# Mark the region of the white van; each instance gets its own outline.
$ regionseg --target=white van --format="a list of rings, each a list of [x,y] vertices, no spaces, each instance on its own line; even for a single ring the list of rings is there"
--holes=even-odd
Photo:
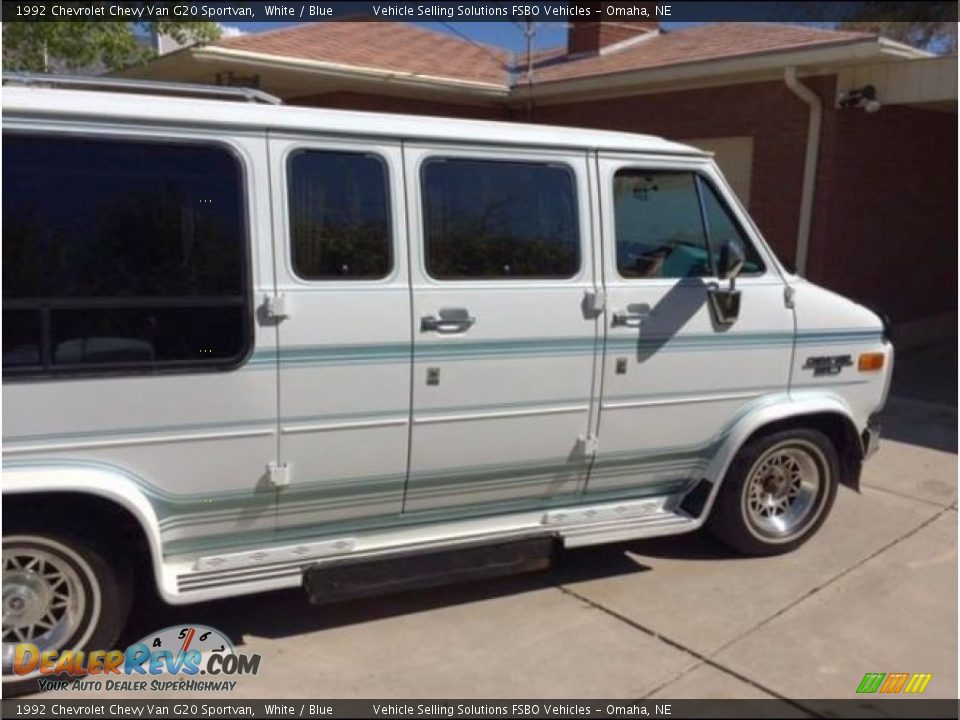
[[[707,153],[655,137],[565,128],[276,106],[261,94],[212,88],[234,100],[200,98],[203,89],[131,83],[119,87],[66,89],[47,79],[6,85],[3,94],[3,673],[10,678],[15,646],[29,641],[43,650],[111,648],[126,619],[133,573],[147,573],[168,603],[190,603],[305,584],[318,602],[398,586],[409,571],[419,585],[530,566],[553,545],[572,547],[689,532],[705,525],[737,551],[766,556],[796,548],[819,528],[831,508],[838,483],[857,487],[861,463],[874,449],[894,356],[885,323],[869,310],[801,279],[782,268]],[[411,557],[432,569],[413,572]]]

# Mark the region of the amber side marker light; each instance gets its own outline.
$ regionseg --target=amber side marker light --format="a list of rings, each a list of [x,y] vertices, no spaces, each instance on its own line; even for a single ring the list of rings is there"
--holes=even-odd
[[[878,371],[884,367],[884,353],[864,353],[859,356],[858,361],[858,370],[862,372]]]

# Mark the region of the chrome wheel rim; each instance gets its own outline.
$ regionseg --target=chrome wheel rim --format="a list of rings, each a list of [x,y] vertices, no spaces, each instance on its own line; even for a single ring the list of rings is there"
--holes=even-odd
[[[749,472],[743,495],[744,514],[751,532],[768,542],[787,542],[801,535],[818,517],[826,494],[828,465],[821,451],[814,444],[792,439],[771,447],[755,462]]]
[[[2,553],[3,567],[2,590],[2,661],[4,680],[12,676],[16,645],[23,643],[33,644],[42,652],[62,649],[75,637],[82,626],[87,609],[87,596],[79,571],[64,557],[32,544],[19,544],[6,541]]]

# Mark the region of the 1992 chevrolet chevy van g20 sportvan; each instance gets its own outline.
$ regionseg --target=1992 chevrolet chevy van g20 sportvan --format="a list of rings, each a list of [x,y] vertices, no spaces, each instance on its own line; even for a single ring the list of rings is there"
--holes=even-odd
[[[130,606],[131,572],[146,573],[166,602],[188,603],[305,584],[315,601],[365,593],[422,559],[419,583],[525,566],[549,545],[571,547],[688,532],[706,526],[732,548],[756,556],[790,551],[815,533],[831,509],[838,483],[856,486],[862,461],[874,450],[894,357],[886,326],[873,312],[785,271],[707,153],[655,137],[552,127],[274,106],[248,91],[249,102],[178,95],[161,86],[72,89],[19,83],[3,93],[3,670],[7,679],[17,642],[52,650],[112,647]]]

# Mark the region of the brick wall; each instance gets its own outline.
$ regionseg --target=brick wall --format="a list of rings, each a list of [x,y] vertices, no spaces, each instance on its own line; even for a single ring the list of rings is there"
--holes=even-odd
[[[812,234],[809,277],[841,293],[878,307],[900,322],[957,310],[957,115],[904,106],[886,106],[873,115],[858,109],[825,111],[823,141]]]
[[[824,107],[819,163],[807,271],[810,280],[884,311],[899,323],[957,310],[957,153],[956,114],[889,105],[872,115],[859,109],[835,110],[835,75],[803,80],[820,96]],[[743,135],[755,138],[749,211],[771,246],[790,265],[794,260],[809,109],[780,82],[738,85],[535,108],[536,121],[653,134],[676,140]]]
[[[808,113],[807,107],[780,82],[763,82],[568,104],[536,107],[534,117],[535,121],[658,135],[674,140],[734,136],[753,136],[754,144],[750,213],[781,259],[792,262],[795,251]]]

